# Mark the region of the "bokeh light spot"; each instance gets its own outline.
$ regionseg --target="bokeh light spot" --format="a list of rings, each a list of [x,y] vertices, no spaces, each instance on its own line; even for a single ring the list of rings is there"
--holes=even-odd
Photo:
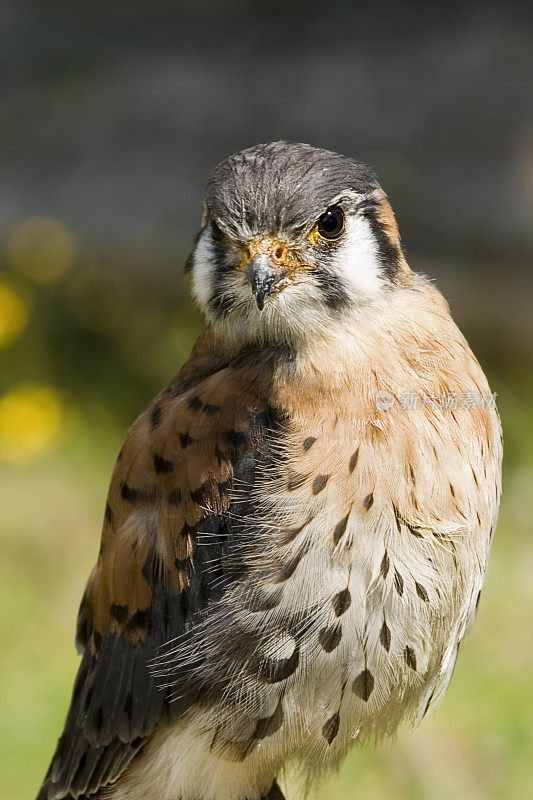
[[[51,387],[29,384],[24,384],[13,389],[0,398],[0,458],[15,465],[29,462],[54,449],[58,444],[64,423],[65,412],[58,392]]]
[[[22,222],[16,226],[8,239],[7,248],[10,261],[13,267],[39,283],[49,283],[61,277],[71,268],[73,262],[75,250],[75,238],[62,222],[50,217],[35,217]]]
[[[0,282],[0,349],[4,348],[12,342],[23,329],[28,319],[28,306],[22,297],[13,289],[5,283]]]

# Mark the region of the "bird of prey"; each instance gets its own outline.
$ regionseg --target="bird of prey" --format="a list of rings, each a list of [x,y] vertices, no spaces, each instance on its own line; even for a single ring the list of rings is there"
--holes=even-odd
[[[285,762],[299,761],[312,776],[340,763],[353,743],[394,734],[402,720],[416,724],[446,690],[460,644],[472,625],[484,577],[499,503],[502,444],[499,419],[485,376],[434,284],[408,267],[392,209],[372,170],[356,160],[304,144],[274,141],[236,153],[216,167],[208,180],[201,228],[186,266],[194,297],[208,322],[185,365],[133,424],[116,463],[106,505],[100,551],[80,606],[76,642],[82,658],[64,728],[38,800],[251,800],[283,798],[276,779]]]

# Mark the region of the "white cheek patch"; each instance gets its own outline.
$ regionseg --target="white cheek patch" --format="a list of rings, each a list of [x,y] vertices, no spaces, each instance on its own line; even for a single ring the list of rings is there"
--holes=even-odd
[[[193,297],[202,309],[207,308],[213,291],[213,287],[212,283],[215,260],[215,256],[212,243],[208,232],[204,231],[201,235],[192,257],[192,268],[191,272]]]
[[[370,224],[365,218],[359,215],[347,218],[347,228],[344,240],[338,250],[332,265],[342,279],[349,293],[354,299],[361,298],[372,298],[379,294],[383,287],[384,282],[381,273],[381,268],[377,243],[371,229]]]

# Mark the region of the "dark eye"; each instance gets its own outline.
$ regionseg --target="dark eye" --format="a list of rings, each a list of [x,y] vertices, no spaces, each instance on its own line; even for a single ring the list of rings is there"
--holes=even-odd
[[[215,221],[211,219],[210,226],[210,231],[212,240],[218,242],[220,241],[225,237],[223,232]]]
[[[331,206],[319,219],[317,225],[318,232],[323,238],[331,240],[335,239],[342,235],[345,229],[345,217],[342,209],[338,206]]]

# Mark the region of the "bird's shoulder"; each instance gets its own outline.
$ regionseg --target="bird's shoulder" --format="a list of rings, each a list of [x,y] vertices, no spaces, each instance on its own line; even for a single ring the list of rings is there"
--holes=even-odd
[[[243,455],[258,450],[272,424],[273,413],[255,367],[224,358],[214,347],[208,332],[202,336],[184,367],[132,425],[115,465],[107,499],[99,558],[88,585],[85,601],[90,620],[82,607],[79,645],[83,648],[89,643],[96,654],[107,631],[118,633],[135,642],[142,640],[149,621],[145,612],[153,597],[155,580],[162,581],[167,589],[180,594],[190,582],[186,562],[195,555],[195,528],[205,517],[218,517],[229,509],[234,465]]]

